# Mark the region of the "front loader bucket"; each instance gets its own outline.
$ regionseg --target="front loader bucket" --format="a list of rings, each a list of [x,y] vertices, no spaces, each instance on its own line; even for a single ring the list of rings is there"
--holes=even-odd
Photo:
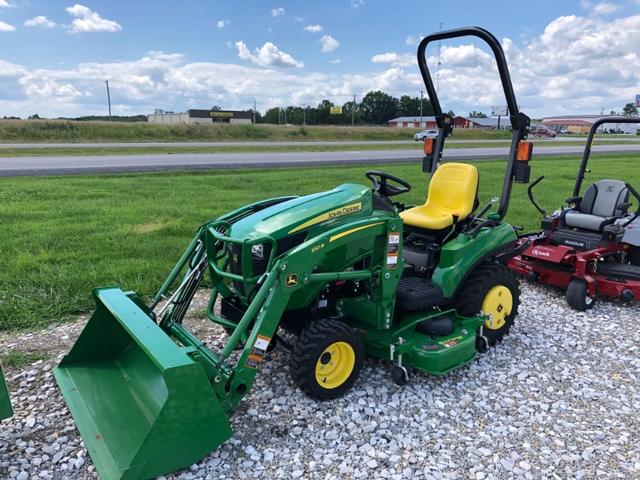
[[[117,288],[94,289],[96,310],[70,352],[53,371],[86,446],[102,479],[147,479],[191,465],[219,446],[232,435],[229,420],[213,390],[202,366],[192,359],[123,292]]]
[[[11,403],[1,365],[0,366],[0,420],[11,417],[13,414]]]

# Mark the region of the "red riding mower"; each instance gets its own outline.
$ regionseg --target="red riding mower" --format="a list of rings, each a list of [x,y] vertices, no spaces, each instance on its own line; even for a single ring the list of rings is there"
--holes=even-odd
[[[640,299],[640,195],[629,183],[619,180],[600,180],[589,186],[580,197],[581,185],[586,173],[594,135],[599,126],[606,123],[639,123],[639,118],[621,117],[603,117],[594,122],[590,130],[572,196],[566,200],[568,207],[556,211],[550,215],[536,203],[531,190],[545,177],[540,177],[528,187],[529,199],[542,215],[541,232],[522,235],[517,242],[521,244],[530,240],[530,245],[519,255],[509,260],[507,264],[509,268],[538,282],[565,288],[567,301],[572,308],[583,311],[592,307],[597,296],[616,298],[626,302]],[[637,199],[638,207],[634,213],[630,212],[629,195]]]

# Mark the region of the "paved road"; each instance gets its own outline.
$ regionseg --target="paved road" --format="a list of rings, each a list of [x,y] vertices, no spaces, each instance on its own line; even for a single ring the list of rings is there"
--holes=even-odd
[[[209,141],[177,142],[109,142],[87,143],[0,143],[0,149],[69,148],[146,148],[153,147],[157,148],[168,147],[223,147],[292,146],[332,146],[355,145],[420,145],[409,138],[404,140],[355,141],[351,140],[341,141]],[[509,139],[479,140],[461,139],[463,140],[448,140],[453,143],[482,143],[509,142]]]
[[[60,156],[10,157],[0,158],[0,176],[63,174],[126,172],[137,171],[155,171],[183,169],[257,168],[321,165],[375,164],[418,161],[422,158],[419,148],[408,150],[314,152],[248,153],[116,155],[98,156]],[[508,152],[507,147],[484,147],[451,149],[445,152],[445,160],[487,160],[504,158]],[[534,156],[569,155],[580,155],[584,149],[580,146],[539,146],[534,149]],[[640,152],[640,143],[626,145],[597,145],[593,147],[593,153],[617,153]]]
[[[131,148],[194,147],[242,147],[273,146],[279,147],[284,146],[331,146],[354,145],[418,145],[412,139],[405,140],[382,140],[360,141],[347,140],[343,141],[212,141],[176,142],[94,142],[72,143],[0,143],[0,149],[18,149],[93,148]],[[459,139],[451,138],[446,141],[452,144],[482,144],[509,143],[511,139]],[[584,141],[585,137],[556,137],[552,139],[532,138],[536,143],[557,142],[579,142]],[[640,137],[632,136],[628,137],[597,137],[596,142],[608,141],[640,143]]]

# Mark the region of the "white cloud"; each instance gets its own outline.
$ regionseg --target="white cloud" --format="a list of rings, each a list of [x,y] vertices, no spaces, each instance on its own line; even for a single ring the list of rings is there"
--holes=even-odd
[[[313,33],[318,33],[322,31],[323,29],[323,27],[321,25],[317,24],[312,24],[304,27],[302,28],[306,31]]]
[[[0,21],[0,32],[10,32],[15,31],[16,28],[14,26],[7,23],[3,21]]]
[[[201,62],[189,63],[183,55],[152,52],[142,58],[106,63],[85,63],[63,68],[42,69],[27,67],[0,60],[0,110],[5,115],[25,116],[36,112],[45,116],[96,114],[104,112],[104,79],[110,79],[115,114],[130,114],[150,112],[156,107],[178,111],[190,108],[207,108],[214,103],[229,108],[250,108],[255,97],[259,99],[258,109],[291,104],[316,104],[325,98],[340,104],[350,95],[357,94],[360,99],[367,91],[380,89],[396,96],[417,92],[424,87],[415,63],[405,67],[395,62],[371,63],[377,70],[352,70],[348,73],[338,73],[328,64],[326,73],[293,68],[275,68],[279,62],[289,66],[301,64],[272,45],[251,51],[241,42],[242,48],[236,46],[249,63],[243,64]],[[509,39],[502,39],[519,103],[527,114],[535,118],[556,114],[599,114],[601,108],[619,110],[634,98],[640,84],[640,15],[612,19],[589,15],[556,17],[541,33],[531,35],[529,43],[520,46]],[[441,71],[438,84],[443,107],[461,113],[477,110],[486,111],[490,106],[504,104],[504,99],[494,61],[488,50],[469,44],[451,46],[443,41]],[[427,62],[435,72],[435,51]]]
[[[280,7],[279,7],[271,10],[271,15],[274,17],[278,17],[284,15],[286,12],[284,8]]]
[[[340,43],[333,37],[329,35],[325,35],[321,37],[320,41],[322,45],[322,52],[331,52],[337,49],[340,45]]]
[[[239,58],[246,60],[263,67],[279,67],[288,68],[292,67],[299,68],[303,67],[305,63],[295,60],[290,54],[280,51],[277,46],[270,42],[266,42],[260,49],[256,48],[254,53],[251,52],[244,42],[240,41],[235,44],[237,49]]]
[[[598,15],[605,15],[613,13],[617,11],[620,7],[619,5],[615,5],[615,4],[607,2],[602,2],[597,4],[594,8],[594,13]]]
[[[226,27],[226,26],[230,24],[230,21],[227,19],[222,19],[218,21],[217,20],[216,26],[218,29],[222,29]]]
[[[306,15],[296,15],[295,17],[294,15],[294,20],[298,22],[301,22],[305,20],[306,19]]]
[[[37,16],[24,22],[25,26],[29,27],[44,26],[42,27],[52,28],[56,26],[56,23],[50,20],[45,16]]]
[[[330,60],[330,63],[333,64],[339,64],[341,63],[341,59],[337,58],[338,59],[334,59]]]
[[[0,7],[10,7],[10,5],[7,0],[0,0]]]
[[[102,18],[98,13],[81,4],[76,4],[71,7],[67,7],[66,10],[71,16],[75,17],[71,23],[71,27],[70,31],[73,33],[88,32],[115,32],[121,30],[121,25],[114,21]]]
[[[390,52],[388,53],[378,54],[373,56],[370,60],[374,63],[386,63],[390,64],[394,66],[411,66],[416,64],[416,60],[414,54],[407,53],[399,54],[395,52]]]
[[[421,36],[420,36],[408,35],[405,40],[405,44],[411,46],[418,45],[420,41],[425,37]]]
[[[353,8],[358,8],[363,5],[365,4],[365,0],[350,0],[350,3]]]

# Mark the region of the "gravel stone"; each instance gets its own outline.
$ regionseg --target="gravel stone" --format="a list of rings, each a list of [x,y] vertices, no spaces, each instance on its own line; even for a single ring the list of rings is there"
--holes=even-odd
[[[411,478],[440,479],[470,478],[475,479],[640,478],[640,433],[636,419],[640,410],[640,306],[600,301],[587,313],[568,309],[562,292],[523,282],[521,311],[511,332],[502,343],[462,369],[440,378],[411,371],[411,383],[401,388],[391,383],[391,364],[368,358],[355,388],[343,398],[328,402],[315,402],[302,394],[288,376],[288,356],[283,348],[275,349],[263,364],[252,389],[230,419],[235,436],[203,460],[183,471],[165,475],[161,480],[295,478],[324,480],[380,478],[398,480]],[[50,353],[52,358],[17,369],[5,369],[16,415],[0,424],[0,478],[80,480],[98,478],[50,371],[68,350],[86,322],[86,317],[42,331],[16,334],[0,334],[0,351],[24,350]],[[190,315],[184,323],[211,348],[221,348],[227,336],[221,329]],[[206,292],[197,293],[191,313],[206,307]]]

